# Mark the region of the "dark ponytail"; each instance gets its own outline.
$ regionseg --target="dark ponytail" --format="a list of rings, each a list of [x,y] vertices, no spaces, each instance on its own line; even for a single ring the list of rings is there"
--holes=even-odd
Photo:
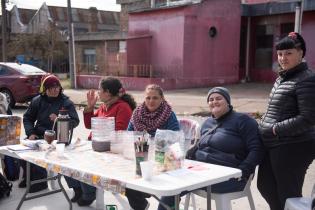
[[[128,103],[132,110],[134,110],[136,107],[137,106],[136,101],[135,101],[133,96],[129,94],[125,93],[122,97],[121,95],[121,99],[127,103]]]

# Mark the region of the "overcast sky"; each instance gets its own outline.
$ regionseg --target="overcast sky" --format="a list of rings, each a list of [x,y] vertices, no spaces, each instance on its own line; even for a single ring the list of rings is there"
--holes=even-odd
[[[120,5],[116,4],[116,0],[71,0],[71,6],[75,8],[84,8],[95,7],[99,10],[116,11],[120,11]],[[15,4],[20,8],[39,9],[43,2],[45,1],[47,5],[52,6],[67,6],[67,0],[13,0],[9,0],[9,5]],[[10,9],[10,6],[8,6],[8,9]]]

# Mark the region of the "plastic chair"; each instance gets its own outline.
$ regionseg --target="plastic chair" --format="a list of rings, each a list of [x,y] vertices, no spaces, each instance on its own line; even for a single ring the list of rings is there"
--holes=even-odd
[[[290,198],[286,199],[285,207],[284,210],[311,210],[312,208],[312,203],[315,198],[315,185],[314,183],[313,188],[311,193],[311,197],[300,197]]]
[[[200,126],[198,122],[196,121],[195,120],[182,118],[183,119],[179,119],[179,123],[180,129],[181,130],[184,132],[185,138],[185,142],[183,146],[185,154],[188,149],[189,149],[191,145],[195,143],[198,138],[199,140],[200,134]]]
[[[251,210],[255,210],[255,207],[252,195],[250,188],[251,182],[253,178],[253,174],[251,174],[245,186],[243,191],[236,192],[230,193],[216,194],[218,193],[211,193],[211,199],[215,200],[217,210],[230,210],[232,209],[231,204],[231,200],[238,199],[244,197],[248,197],[249,202]],[[196,210],[196,207],[194,194],[195,194],[206,199],[207,195],[206,191],[202,190],[196,190],[186,195],[184,207],[184,210],[188,210],[189,207],[190,197],[192,197],[193,209]]]

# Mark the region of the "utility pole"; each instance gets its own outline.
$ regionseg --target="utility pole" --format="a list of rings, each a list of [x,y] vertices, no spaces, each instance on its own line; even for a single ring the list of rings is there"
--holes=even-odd
[[[73,61],[74,61],[73,48],[73,41],[72,24],[72,15],[71,0],[67,0],[67,4],[68,20],[68,40],[69,58],[69,62],[70,78],[70,82],[71,88],[75,88],[76,84],[75,86],[74,69],[74,65],[75,65]]]
[[[6,36],[7,30],[7,21],[6,4],[6,0],[1,0],[2,17],[2,61],[5,62],[6,62],[6,44],[7,38],[6,40],[7,34]]]

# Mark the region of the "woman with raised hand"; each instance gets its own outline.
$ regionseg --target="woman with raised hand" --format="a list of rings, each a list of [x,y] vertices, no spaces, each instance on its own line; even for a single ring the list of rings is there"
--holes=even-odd
[[[89,129],[91,128],[91,117],[115,117],[115,130],[126,130],[129,122],[132,115],[132,111],[136,108],[136,103],[133,97],[125,91],[119,79],[112,77],[108,77],[101,80],[99,87],[98,93],[93,90],[88,91],[87,96],[87,107],[83,110],[85,127]],[[99,108],[94,111],[95,106],[98,99],[102,102]],[[88,138],[91,139],[91,134]]]
[[[132,110],[136,107],[136,103],[133,97],[129,94],[127,94],[121,83],[119,79],[112,77],[108,77],[101,80],[100,83],[98,93],[94,90],[89,90],[87,94],[87,106],[83,111],[85,127],[89,129],[91,128],[91,117],[115,117],[115,130],[126,130],[130,119],[132,114]],[[96,197],[96,188],[92,186],[79,181],[69,177],[65,177],[67,182],[68,186],[74,190],[74,195],[71,199],[72,202],[77,202],[79,206],[88,206],[93,203]],[[102,102],[100,106],[97,110],[94,110],[96,103],[99,99]],[[88,138],[91,140],[91,132]]]

